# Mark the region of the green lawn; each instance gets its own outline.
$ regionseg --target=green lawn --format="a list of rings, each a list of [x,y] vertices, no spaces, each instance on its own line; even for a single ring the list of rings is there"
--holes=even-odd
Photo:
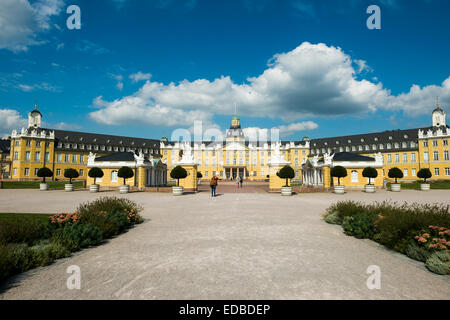
[[[40,181],[3,181],[3,189],[39,189]],[[58,190],[62,190],[65,188],[64,185],[69,182],[65,181],[49,181],[47,182],[49,185],[49,189]],[[83,187],[83,182],[81,181],[74,181],[73,183],[75,189],[79,189]]]
[[[10,220],[18,217],[22,217],[24,218],[37,220],[41,222],[47,222],[49,217],[52,215],[50,214],[40,214],[20,213],[0,213],[0,222]]]
[[[430,189],[450,189],[450,180],[443,180],[441,181],[430,181]],[[420,188],[420,182],[415,182],[405,183],[401,183],[401,187],[402,189],[419,190]],[[390,183],[388,183],[386,187],[390,188]]]

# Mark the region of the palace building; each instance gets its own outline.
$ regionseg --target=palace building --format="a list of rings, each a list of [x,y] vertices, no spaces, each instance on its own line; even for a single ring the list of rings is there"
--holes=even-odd
[[[276,155],[278,163],[290,164],[296,175],[294,179],[306,185],[330,187],[334,182],[329,176],[329,169],[337,163],[347,164],[349,171],[348,183],[355,186],[361,186],[367,182],[361,176],[363,167],[371,164],[379,170],[380,181],[388,179],[387,175],[389,168],[398,167],[404,172],[404,180],[417,180],[417,172],[422,168],[429,168],[433,175],[431,179],[450,179],[450,164],[449,151],[450,127],[446,125],[446,114],[438,104],[432,113],[432,125],[428,127],[316,139],[303,138],[297,141],[256,142],[245,136],[238,117],[234,116],[223,141],[187,142],[136,138],[60,130],[46,129],[41,127],[42,115],[36,108],[28,114],[28,128],[24,128],[19,132],[13,130],[8,147],[3,141],[1,145],[3,172],[10,172],[10,178],[20,180],[35,180],[38,169],[45,166],[51,169],[54,174],[53,179],[64,179],[64,169],[73,168],[80,172],[80,179],[87,180],[87,169],[95,163],[100,163],[107,167],[112,165],[108,161],[110,155],[121,153],[121,161],[129,162],[139,158],[142,172],[146,172],[146,176],[139,176],[140,181],[166,181],[171,169],[179,164],[187,147],[204,179],[209,179],[215,175],[223,179],[234,179],[238,176],[251,181],[265,181],[271,173],[271,163]],[[111,167],[111,176],[108,181],[116,181],[115,169]],[[161,159],[160,163],[152,160]],[[89,155],[91,163],[87,164]],[[167,168],[168,172],[160,173]]]
[[[318,172],[311,171],[315,165],[323,164],[325,158],[332,162],[328,157],[335,154],[337,159],[345,159],[347,164],[352,161],[353,165],[358,162],[370,165],[372,160],[380,170],[380,177],[387,179],[388,170],[393,167],[398,167],[404,172],[404,180],[416,180],[418,171],[422,168],[429,168],[433,175],[431,179],[450,179],[450,166],[449,151],[450,127],[446,125],[446,113],[438,106],[432,111],[432,126],[422,128],[386,131],[374,133],[315,139],[310,139],[306,137],[299,141],[280,141],[280,148],[281,156],[289,163],[296,173],[296,179],[304,184],[314,186],[330,186],[323,182],[331,180],[324,176],[324,170],[317,168]],[[224,179],[234,179],[239,176],[252,181],[266,180],[270,170],[270,160],[275,149],[275,143],[261,143],[249,141],[245,136],[240,124],[239,119],[235,116],[232,120],[230,127],[227,131],[224,143],[218,143],[211,141],[191,142],[191,149],[199,171],[206,180],[214,175]],[[169,170],[175,166],[180,159],[186,144],[181,142],[169,142],[164,139],[161,143],[161,151],[163,160],[167,165]],[[354,186],[361,186],[367,182],[362,177],[362,168],[350,170],[349,178]]]
[[[51,129],[41,128],[42,115],[36,108],[28,114],[28,128],[24,128],[18,133],[15,129],[12,133],[10,144],[11,166],[10,178],[20,180],[33,180],[38,179],[37,174],[38,169],[45,166],[52,170],[54,174],[53,179],[64,179],[64,170],[68,168],[74,168],[80,173],[80,179],[86,180],[88,159],[90,153],[95,154],[99,157],[121,152],[132,152],[143,155],[145,159],[160,158],[159,140],[126,137]]]

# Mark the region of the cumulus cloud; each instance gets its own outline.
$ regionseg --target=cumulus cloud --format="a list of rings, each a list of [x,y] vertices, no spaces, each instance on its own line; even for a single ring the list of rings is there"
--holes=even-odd
[[[364,60],[353,59],[340,48],[321,43],[315,44],[305,42],[291,51],[274,55],[263,72],[258,76],[248,78],[245,84],[236,84],[228,75],[212,80],[202,79],[165,84],[148,80],[135,94],[109,102],[101,100],[101,105],[94,103],[100,109],[89,114],[92,119],[102,124],[130,124],[135,121],[151,124],[168,124],[172,126],[191,125],[194,120],[210,121],[215,114],[226,115],[233,114],[235,102],[239,107],[239,115],[257,117],[263,116],[275,119],[281,119],[288,123],[292,123],[298,120],[313,117],[324,117],[370,113],[380,109],[401,110],[409,116],[429,112],[429,105],[435,99],[430,96],[437,95],[442,96],[442,102],[448,101],[450,77],[440,86],[431,86],[420,89],[413,85],[409,93],[393,96],[388,89],[384,88],[381,82],[375,82],[365,79],[358,79],[360,72],[369,68]],[[288,126],[282,130],[289,132]]]
[[[140,71],[136,73],[130,75],[129,78],[133,80],[133,82],[136,82],[148,80],[151,78],[151,74],[149,73],[143,73]]]
[[[16,130],[26,126],[27,124],[27,120],[21,117],[21,116],[16,110],[8,109],[0,109],[0,136],[2,137],[6,137],[11,134],[12,130],[16,129]]]
[[[52,17],[58,15],[61,11],[64,1],[62,0],[38,0],[32,4],[27,0],[2,0],[0,3],[0,49],[7,49],[16,52],[28,50],[28,46],[38,45],[46,42],[38,38],[38,34],[51,29],[50,21]]]

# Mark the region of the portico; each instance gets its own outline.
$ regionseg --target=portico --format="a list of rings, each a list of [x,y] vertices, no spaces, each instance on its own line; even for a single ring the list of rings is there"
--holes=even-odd
[[[236,179],[238,176],[242,178],[246,178],[249,177],[249,172],[246,168],[245,166],[224,166],[225,174],[226,179]]]

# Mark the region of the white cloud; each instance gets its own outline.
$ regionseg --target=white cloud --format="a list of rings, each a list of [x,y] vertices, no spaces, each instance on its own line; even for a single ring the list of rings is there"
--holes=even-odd
[[[27,0],[0,0],[0,49],[7,49],[16,52],[28,50],[28,46],[38,45],[46,42],[38,38],[38,34],[50,29],[50,21],[52,17],[59,14],[64,3],[64,0],[41,0],[37,1],[32,4]]]
[[[136,73],[130,75],[129,78],[133,80],[133,82],[136,82],[148,80],[151,78],[151,74],[149,73],[143,73],[140,71]]]
[[[85,53],[90,53],[94,55],[100,55],[105,54],[109,52],[109,50],[105,48],[98,44],[88,40],[84,40],[76,44],[78,45],[76,45],[75,49],[79,51]]]
[[[294,123],[287,125],[283,125],[275,128],[279,130],[280,137],[286,137],[291,135],[295,133],[296,132],[303,131],[314,130],[318,128],[318,124],[314,122],[310,121],[304,121],[302,122]]]
[[[27,120],[21,117],[19,113],[15,110],[9,109],[0,109],[0,136],[5,137],[3,136],[7,136],[11,134],[12,130],[16,129],[17,130],[27,125]]]
[[[39,90],[47,91],[52,92],[59,92],[60,90],[60,88],[58,87],[45,82],[42,83],[29,85],[25,84],[18,84],[17,87],[23,91],[25,92],[29,92]]]
[[[448,97],[450,78],[441,86],[431,86],[418,90],[414,85],[409,93],[397,97],[391,95],[390,91],[384,88],[381,82],[374,82],[364,79],[357,79],[359,72],[368,69],[366,61],[351,58],[341,48],[305,42],[291,51],[274,55],[265,71],[258,76],[249,78],[245,84],[235,84],[228,75],[212,80],[202,79],[165,84],[148,80],[135,94],[110,102],[102,100],[102,105],[94,104],[101,109],[90,113],[91,118],[100,123],[107,124],[130,124],[136,121],[142,123],[177,126],[192,124],[194,120],[211,121],[214,114],[231,115],[234,110],[234,102],[238,105],[240,115],[254,117],[266,117],[283,120],[289,123],[302,119],[313,117],[323,117],[370,113],[379,109],[402,110],[409,116],[429,112],[429,106],[435,99],[430,96],[437,95],[442,96],[442,102],[450,102]]]

